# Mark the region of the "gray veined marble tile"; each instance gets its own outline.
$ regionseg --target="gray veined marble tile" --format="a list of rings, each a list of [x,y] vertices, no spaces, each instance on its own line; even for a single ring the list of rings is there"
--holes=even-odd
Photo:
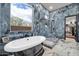
[[[44,52],[43,56],[79,56],[79,45],[74,39],[70,38],[68,38],[68,39],[63,42],[64,41],[59,40],[55,46],[51,49],[44,46],[44,48],[45,52]]]

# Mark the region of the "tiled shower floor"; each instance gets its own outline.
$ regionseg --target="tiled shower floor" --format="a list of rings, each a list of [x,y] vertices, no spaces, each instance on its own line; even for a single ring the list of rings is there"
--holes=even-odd
[[[47,47],[43,46],[45,51],[43,55],[44,56],[79,56],[79,43],[77,43],[74,39],[68,38],[66,39],[68,40],[63,41],[59,40],[57,44],[51,49]]]

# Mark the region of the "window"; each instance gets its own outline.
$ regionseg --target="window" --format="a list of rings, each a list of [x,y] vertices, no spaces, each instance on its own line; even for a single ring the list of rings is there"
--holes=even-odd
[[[14,3],[12,4],[11,5],[11,18],[10,22],[11,26],[11,31],[31,31],[32,29],[32,8],[29,4],[23,3]]]

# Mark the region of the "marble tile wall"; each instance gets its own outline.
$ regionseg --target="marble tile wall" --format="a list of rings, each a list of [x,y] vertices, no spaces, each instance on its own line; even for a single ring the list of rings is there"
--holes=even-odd
[[[31,35],[31,32],[26,32],[22,31],[24,32],[14,31],[10,31],[10,3],[0,3],[0,37],[8,35],[9,36],[11,37],[9,38],[14,38],[12,39],[23,37],[28,35],[26,34]]]
[[[0,17],[0,38],[1,36],[1,15]],[[0,16],[1,14],[1,9],[0,10]],[[0,3],[0,8],[1,8],[1,4]]]
[[[66,16],[76,15],[79,14],[79,4],[73,4],[75,3],[71,4],[67,6],[61,8],[54,11],[50,12],[50,21],[54,20],[54,23],[52,23],[52,26],[54,25],[55,31],[53,29],[52,31],[52,34],[54,31],[56,36],[60,38],[64,38],[64,32],[65,34],[64,30],[65,26],[64,25],[64,21]],[[51,28],[52,30],[53,28]]]
[[[19,37],[24,36],[27,34],[31,35],[31,34],[34,34],[34,35],[44,35],[44,36],[48,36],[49,30],[48,30],[49,28],[48,27],[45,27],[46,24],[48,26],[49,23],[48,22],[49,21],[49,13],[48,10],[47,10],[40,4],[39,3],[29,4],[33,6],[33,9],[34,9],[34,14],[33,14],[33,32],[10,32],[10,4],[9,3],[3,3],[3,4],[0,4],[0,26],[1,28],[0,28],[0,37],[2,37],[2,36],[6,36],[6,34],[9,34],[11,38],[13,36],[13,37],[16,36],[17,37],[17,34]],[[43,20],[44,19],[44,17],[47,17],[47,20],[45,21]],[[42,20],[43,20],[43,21]]]
[[[28,33],[33,33],[33,35],[41,35],[47,37],[55,37],[64,38],[64,21],[66,16],[75,15],[79,13],[79,4],[71,4],[67,6],[61,8],[54,11],[50,12],[45,8],[41,5],[43,4],[37,3],[31,3],[30,5],[34,6],[33,7],[34,12],[33,15],[33,31]],[[0,32],[0,36],[6,36],[4,35],[10,32],[10,4],[9,3],[7,4],[3,5],[5,4],[0,4],[0,29],[1,27]]]
[[[50,22],[49,17],[49,11],[40,4],[39,3],[36,3],[32,4],[32,5],[34,9],[33,24],[33,34],[36,35],[40,35],[48,37],[50,33],[50,31],[49,26],[50,28],[49,23],[50,25],[49,20]]]
[[[43,7],[41,4],[33,4],[34,10],[34,15],[33,24],[34,22],[33,26],[34,32],[33,30],[34,35],[42,35],[48,37],[53,37],[64,38],[64,32],[65,34],[64,29],[64,25],[65,27],[64,23],[65,17],[68,16],[75,15],[79,13],[79,6],[78,8],[79,4],[73,4],[75,3],[71,4],[70,4],[64,7],[58,9],[54,11],[50,12],[46,9],[44,8]],[[47,15],[48,19],[44,19],[45,15]]]
[[[3,36],[5,36],[7,33],[8,35],[8,33],[10,30],[10,4],[9,3],[5,4],[6,3],[1,3],[0,6],[0,37]]]
[[[48,24],[48,21],[45,22],[44,21],[42,21],[42,18],[44,18],[45,15],[45,13],[47,17],[49,17],[48,13],[49,14],[48,11],[46,11],[42,6],[41,4],[32,4],[34,10],[34,18],[33,18],[33,24],[35,25],[33,26],[33,32],[10,32],[10,4],[0,4],[1,7],[0,7],[0,33],[1,35],[0,35],[2,37],[2,36],[6,36],[6,34],[9,35],[10,38],[14,40],[15,39],[23,37],[22,38],[25,37],[25,35],[28,36],[26,35],[27,34],[31,36],[32,33],[35,35],[44,35],[44,36],[48,35],[45,33],[47,31],[48,32],[48,29],[45,28],[45,24]],[[33,51],[35,51],[36,52],[41,47],[37,46],[36,48],[32,48],[32,50],[29,50],[25,52],[28,52],[29,55],[33,55]],[[43,31],[45,31],[44,34]],[[2,54],[1,52],[0,54]],[[41,30],[43,30],[41,31]],[[39,7],[38,7],[39,6]],[[43,9],[44,9],[44,10]],[[45,30],[46,30],[46,31]],[[0,45],[1,46],[1,45]]]
[[[27,34],[28,34],[32,35],[30,34],[33,33],[33,35],[41,35],[47,37],[55,37],[64,38],[64,21],[66,16],[75,15],[79,13],[79,4],[71,4],[62,8],[58,9],[54,11],[50,12],[41,5],[42,4],[36,3],[30,5],[32,5],[34,10],[33,17],[33,32],[14,32],[10,32],[10,4],[9,3],[5,4],[0,4],[0,37],[3,36],[7,35],[5,34],[10,34],[10,38],[12,34],[14,39],[15,39],[14,36],[16,37],[16,35],[19,35],[19,37],[24,36]]]

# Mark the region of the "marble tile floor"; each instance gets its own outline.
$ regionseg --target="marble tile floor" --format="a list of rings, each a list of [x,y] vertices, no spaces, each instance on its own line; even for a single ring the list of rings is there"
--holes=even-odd
[[[44,56],[79,56],[79,43],[76,42],[75,39],[67,38],[67,39],[63,41],[61,40],[59,40],[55,46],[51,49],[47,47],[43,46],[45,51],[43,55]]]

